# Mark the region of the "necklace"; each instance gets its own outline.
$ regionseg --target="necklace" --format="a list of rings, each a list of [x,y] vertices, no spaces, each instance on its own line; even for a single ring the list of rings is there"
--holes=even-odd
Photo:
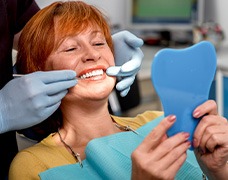
[[[64,141],[59,131],[59,128],[57,132],[61,141],[71,152],[71,153],[77,162],[79,162],[80,167],[83,168],[83,165],[81,160],[80,155],[79,153],[75,153],[71,147]]]
[[[83,168],[82,159],[81,161],[80,154],[76,152],[76,154],[71,147],[71,146],[68,145],[63,139],[59,131],[59,128],[57,132],[58,133],[60,140],[71,152],[71,153],[75,159],[76,161],[77,162],[78,162],[81,168]],[[138,135],[138,132],[133,129],[128,125],[126,126],[122,126],[114,122],[114,125],[121,130],[127,131],[131,131],[136,134]]]
[[[127,131],[131,131],[136,134],[138,135],[138,132],[133,129],[128,125],[126,126],[122,126],[114,122],[114,125],[121,130]]]

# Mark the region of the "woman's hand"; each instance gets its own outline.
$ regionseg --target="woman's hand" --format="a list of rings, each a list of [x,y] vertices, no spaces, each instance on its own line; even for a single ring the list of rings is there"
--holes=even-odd
[[[132,158],[132,180],[141,179],[166,179],[166,180],[175,178],[176,174],[185,161],[187,156],[186,151],[190,146],[190,142],[188,141],[189,135],[188,133],[179,133],[169,138],[166,137],[166,132],[174,123],[177,118],[173,115],[165,117],[159,125],[155,128],[153,130],[144,140],[132,154],[131,158]]]
[[[193,115],[196,119],[202,117],[195,131],[193,143],[195,148],[195,154],[202,169],[206,175],[212,179],[220,179],[220,180],[228,178],[228,163],[227,165],[228,157],[228,124],[227,119],[218,115],[217,112],[217,106],[215,102],[211,100],[209,100],[196,108],[193,113]]]

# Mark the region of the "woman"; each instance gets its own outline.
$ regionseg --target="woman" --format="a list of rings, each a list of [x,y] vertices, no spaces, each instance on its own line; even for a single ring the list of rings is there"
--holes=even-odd
[[[69,90],[69,92],[63,100],[60,107],[61,111],[61,116],[56,115],[52,118],[58,117],[58,130],[47,137],[40,143],[19,153],[12,163],[9,175],[9,179],[39,179],[39,175],[52,168],[78,163],[83,167],[82,161],[86,158],[85,150],[88,144],[92,140],[103,137],[108,137],[119,133],[128,130],[135,132],[135,130],[153,119],[161,116],[163,112],[158,112],[154,111],[146,112],[134,118],[121,118],[110,115],[108,109],[108,97],[114,87],[116,79],[113,77],[107,76],[105,72],[107,68],[114,65],[113,49],[109,27],[103,15],[95,8],[82,2],[77,1],[75,2],[56,2],[40,11],[26,26],[20,38],[20,46],[18,57],[17,66],[20,73],[27,73],[42,70],[46,71],[51,70],[70,69],[76,71],[78,76],[78,84]],[[162,120],[157,126],[132,153],[132,179],[174,179],[180,168],[185,161],[186,157],[186,152],[190,145],[188,133],[179,133],[167,139],[166,132],[172,125],[176,119],[174,115],[170,115]],[[203,152],[199,158],[199,162],[202,168],[207,175],[213,178],[224,179],[228,174],[226,162],[228,158],[227,138],[228,127],[225,119],[217,115],[216,106],[213,101],[208,101],[197,108],[194,112],[194,117],[200,117],[208,113],[202,120],[196,130],[195,137],[194,146]],[[211,132],[218,134],[219,139],[210,138]],[[209,127],[214,130],[204,132]],[[212,159],[217,164],[210,164]],[[218,140],[223,139],[223,142]]]

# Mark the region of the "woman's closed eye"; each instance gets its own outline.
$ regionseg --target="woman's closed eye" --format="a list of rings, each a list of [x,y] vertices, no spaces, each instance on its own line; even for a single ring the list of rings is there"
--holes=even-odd
[[[98,42],[93,44],[95,45],[93,46],[102,46],[106,44],[103,42]]]
[[[73,47],[65,49],[65,52],[69,52],[73,51],[77,49],[76,47]]]

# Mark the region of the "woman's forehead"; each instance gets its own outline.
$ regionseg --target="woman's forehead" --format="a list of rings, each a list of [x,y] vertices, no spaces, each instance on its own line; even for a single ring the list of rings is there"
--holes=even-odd
[[[98,25],[88,24],[86,26],[82,26],[85,28],[75,29],[72,28],[67,30],[62,30],[60,26],[59,28],[57,24],[55,26],[55,44],[58,46],[65,40],[68,38],[69,38],[82,34],[91,34],[93,36],[104,36],[104,32],[103,31]]]
[[[64,23],[63,24],[58,21],[58,18],[54,23],[55,34],[61,37],[62,36],[67,36],[76,35],[85,32],[89,30],[96,30],[102,32],[103,32],[102,28],[95,22],[94,21],[88,22],[89,21],[82,22],[79,24],[77,24],[73,22],[67,22],[67,21]]]

